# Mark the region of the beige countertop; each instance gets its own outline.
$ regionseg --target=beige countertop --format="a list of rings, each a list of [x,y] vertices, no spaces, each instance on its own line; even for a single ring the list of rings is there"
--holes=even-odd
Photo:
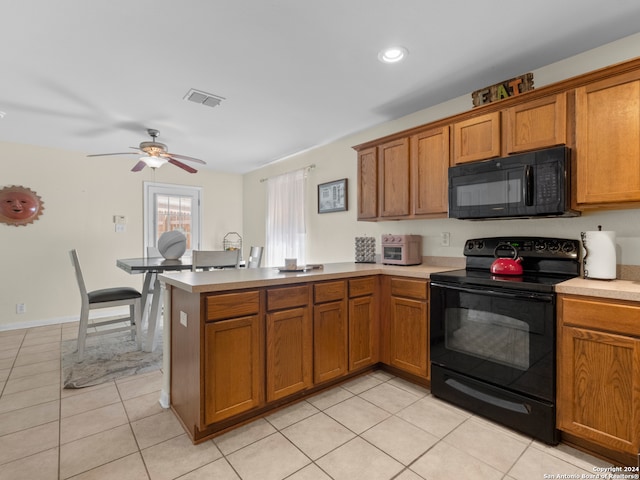
[[[555,289],[556,293],[582,295],[629,301],[640,301],[640,282],[629,280],[602,280],[586,279],[578,277],[558,284]]]
[[[170,285],[192,293],[214,292],[218,291],[281,285],[313,281],[318,281],[379,274],[383,274],[428,279],[432,273],[456,269],[456,266],[438,266],[427,264],[412,266],[396,266],[388,265],[345,262],[324,264],[323,268],[297,272],[281,272],[276,268],[238,269],[233,269],[199,272],[166,272],[159,276],[160,280]]]
[[[276,268],[240,269],[232,269],[203,272],[166,272],[159,276],[163,282],[191,293],[199,293],[283,285],[312,281],[319,281],[379,274],[383,274],[428,279],[434,273],[462,268],[458,266],[435,265],[428,263],[415,266],[399,266],[348,262],[323,264],[323,268],[297,272],[281,272]],[[556,285],[556,292],[562,294],[571,294],[640,302],[640,281],[628,280],[597,280],[578,277]]]

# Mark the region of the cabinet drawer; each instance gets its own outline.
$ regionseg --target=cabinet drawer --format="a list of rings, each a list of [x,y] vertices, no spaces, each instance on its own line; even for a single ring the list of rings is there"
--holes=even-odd
[[[427,282],[423,280],[416,280],[401,278],[391,278],[391,293],[393,296],[425,300],[428,298],[427,293]]]
[[[629,303],[609,301],[604,301],[597,299],[574,297],[561,297],[561,317],[564,325],[572,325],[594,329],[610,331],[627,335],[640,336],[640,306]]]
[[[257,314],[260,308],[260,296],[259,291],[243,292],[211,295],[206,297],[206,320],[209,321],[241,317],[243,316]]]
[[[295,307],[304,306],[309,304],[309,285],[301,285],[301,286],[277,288],[267,290],[267,308],[269,311]]]
[[[349,297],[352,298],[366,295],[370,295],[374,294],[375,290],[375,277],[366,277],[364,278],[353,279],[349,280]]]
[[[320,283],[314,285],[314,302],[317,303],[326,303],[325,302],[341,300],[345,297],[345,288],[346,286],[345,281],[336,281],[332,282]]]

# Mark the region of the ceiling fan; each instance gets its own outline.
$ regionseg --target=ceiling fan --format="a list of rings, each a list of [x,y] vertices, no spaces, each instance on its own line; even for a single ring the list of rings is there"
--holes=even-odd
[[[180,161],[181,160],[202,164],[207,164],[202,160],[191,157],[168,152],[165,144],[155,141],[159,135],[159,131],[154,129],[147,129],[147,133],[151,136],[152,141],[145,141],[140,143],[138,147],[128,147],[138,151],[134,152],[127,152],[86,155],[89,157],[107,156],[116,155],[142,155],[139,162],[133,167],[131,171],[137,172],[142,170],[146,165],[153,169],[158,168],[166,163],[170,163],[190,173],[197,173],[196,169]]]

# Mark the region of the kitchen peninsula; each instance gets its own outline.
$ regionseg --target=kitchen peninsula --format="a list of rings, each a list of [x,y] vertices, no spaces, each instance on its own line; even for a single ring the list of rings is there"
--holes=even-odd
[[[227,270],[210,272],[165,273],[160,277],[167,289],[165,311],[171,312],[165,330],[165,407],[171,391],[171,406],[194,443],[198,443],[274,410],[380,366],[415,383],[430,386],[428,338],[429,318],[429,278],[435,273],[460,268],[465,259],[424,257],[425,262],[415,267],[349,263],[326,264],[323,269],[282,273],[272,268]],[[555,286],[559,296],[558,333],[559,364],[557,425],[564,441],[624,464],[629,462],[638,447],[638,404],[635,369],[640,365],[638,320],[640,316],[640,285],[634,280],[603,281],[575,278]],[[592,408],[594,419],[573,410],[572,405],[599,403],[603,397],[582,394],[571,388],[575,364],[583,358],[570,344],[570,338],[603,338],[603,345],[611,345],[612,331],[626,363],[614,366],[620,370],[613,376],[634,385],[621,396],[604,395],[613,403],[610,409]],[[597,348],[588,362],[595,369],[588,372],[593,391],[611,392],[607,386],[611,375],[597,367],[604,363]],[[620,424],[600,418],[599,412],[622,411]],[[619,320],[613,323],[606,312],[613,308]],[[635,352],[631,357],[624,354],[630,344]],[[592,314],[584,316],[585,309],[575,310],[586,304]]]
[[[236,269],[206,272],[166,273],[160,277],[167,287],[165,308],[170,312],[170,329],[165,327],[165,334],[170,336],[170,386],[170,404],[193,441],[197,443],[275,409],[374,368],[379,364],[417,383],[429,386],[428,321],[428,280],[431,273],[458,268],[463,260],[454,258],[446,265],[395,266],[375,264],[342,263],[328,264],[319,269],[300,272],[281,272],[274,268]]]

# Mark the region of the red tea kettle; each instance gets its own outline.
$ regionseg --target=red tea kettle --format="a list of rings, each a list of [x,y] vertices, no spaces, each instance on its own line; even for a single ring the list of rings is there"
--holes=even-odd
[[[513,246],[509,244],[498,244],[494,250],[494,256],[496,258],[491,265],[490,270],[492,274],[501,275],[523,275],[523,268],[521,264],[522,258],[518,257],[518,250]],[[509,248],[514,253],[512,258],[499,257],[498,252],[500,250],[504,250]]]

